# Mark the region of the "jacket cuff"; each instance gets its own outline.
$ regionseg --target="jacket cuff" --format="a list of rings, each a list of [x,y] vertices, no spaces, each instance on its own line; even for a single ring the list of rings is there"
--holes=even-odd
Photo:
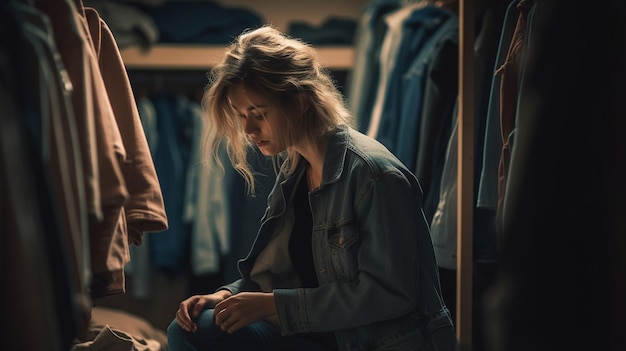
[[[305,289],[274,289],[274,296],[277,313],[279,318],[280,329],[282,335],[289,335],[297,333],[301,333],[310,332],[309,318],[308,314],[307,305],[305,299]]]

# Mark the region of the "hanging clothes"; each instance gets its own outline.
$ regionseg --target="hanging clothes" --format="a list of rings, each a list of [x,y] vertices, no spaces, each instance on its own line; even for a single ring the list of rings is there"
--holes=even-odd
[[[414,121],[421,121],[421,110],[415,106],[405,106],[413,101],[423,102],[424,92],[419,90],[425,85],[429,73],[428,69],[433,63],[433,53],[441,43],[443,33],[449,33],[453,29],[456,18],[451,12],[436,6],[427,6],[413,9],[408,17],[402,22],[400,45],[395,57],[393,69],[388,73],[387,82],[376,138],[384,144],[410,169],[415,169],[415,157],[405,157],[406,153],[400,152],[409,149],[410,145],[401,143],[414,141],[418,132],[419,123]],[[412,75],[414,65],[428,66],[423,75],[427,76],[422,81],[420,74]],[[404,139],[400,135],[412,134],[410,138]],[[410,86],[414,82],[418,87]]]
[[[80,173],[66,167],[77,159],[74,147],[75,137],[67,124],[56,123],[69,104],[68,100],[71,87],[63,77],[64,72],[56,58],[56,47],[50,39],[49,22],[41,13],[21,3],[3,2],[0,6],[0,103],[3,111],[0,121],[0,166],[3,170],[0,176],[0,208],[2,227],[0,231],[0,271],[6,283],[0,293],[3,329],[0,335],[4,349],[29,349],[66,350],[77,333],[84,331],[90,305],[84,287],[81,252],[72,252],[80,238],[80,228],[85,212],[80,210],[72,218],[69,211],[78,209],[82,195],[80,186],[72,188],[72,181],[80,180]],[[60,322],[51,325],[51,320]]]
[[[347,81],[346,94],[349,107],[356,120],[357,128],[362,132],[366,132],[370,123],[371,111],[378,83],[380,64],[380,49],[387,29],[384,20],[386,14],[397,9],[400,5],[399,0],[376,0],[368,3],[358,20],[354,44],[355,52],[355,60]]]
[[[13,239],[5,242],[3,233],[2,257],[14,257],[13,266],[40,267],[23,276],[31,280],[27,285],[17,281],[6,288],[11,309],[22,307],[20,312],[7,314],[12,319],[2,324],[18,326],[33,333],[20,342],[20,332],[1,335],[16,349],[32,349],[67,350],[74,339],[84,337],[88,327],[93,300],[99,297],[125,293],[124,268],[129,261],[129,245],[140,245],[143,233],[163,230],[167,223],[159,186],[128,82],[114,39],[96,13],[90,13],[93,34],[90,29],[85,9],[80,1],[31,1],[5,1],[0,9],[3,29],[11,26],[12,40],[2,40],[2,88],[0,92],[4,107],[13,109],[16,119],[2,119],[4,131],[13,131],[14,135],[2,140],[3,163],[20,173],[21,180],[3,176],[1,184],[10,196],[2,197],[2,208],[25,209],[26,203],[32,206],[23,213],[8,210],[7,228],[14,227]],[[19,161],[5,153],[10,143],[19,148],[21,157]],[[29,291],[37,294],[37,312],[22,308],[34,300]],[[22,223],[26,214],[32,215],[28,230]],[[47,325],[39,329],[33,319],[45,321]],[[5,88],[10,81],[17,89],[12,93]],[[13,319],[23,314],[28,319],[20,323]],[[19,200],[13,190],[20,190],[22,196]],[[36,256],[25,252],[27,246]],[[41,341],[47,345],[35,346]]]
[[[95,10],[91,8],[85,8],[85,18],[89,27],[89,32],[93,43],[103,79],[126,152],[126,157],[121,167],[129,194],[129,199],[124,205],[129,233],[129,242],[135,245],[141,245],[143,233],[148,232],[159,232],[167,229],[166,215],[163,207],[159,181],[156,174],[149,146],[144,131],[128,76],[114,37],[108,26]]]
[[[458,20],[454,15],[442,11],[443,16],[440,20],[441,24],[436,29],[427,40],[424,46],[414,58],[402,78],[402,86],[400,90],[401,101],[399,122],[395,138],[397,139],[396,155],[411,169],[415,169],[417,154],[419,140],[417,136],[419,133],[422,114],[422,109],[425,103],[424,98],[425,90],[430,69],[435,62],[434,49],[439,46],[442,39],[451,34],[454,30],[458,30]]]
[[[361,129],[367,129],[367,134],[380,141],[406,165],[417,174],[425,194],[425,211],[429,222],[437,206],[439,187],[439,178],[445,157],[445,148],[451,129],[452,114],[457,95],[458,25],[457,15],[449,10],[426,1],[398,3],[396,8],[390,7],[387,2],[374,2],[369,9],[380,11],[365,12],[366,17],[360,26],[363,42],[357,42],[357,51],[360,45],[375,45],[374,38],[378,38],[379,48],[364,47],[369,52],[376,52],[377,56],[369,62],[376,76],[372,77],[372,72],[357,71],[352,74],[352,82],[365,82],[376,83],[369,87],[349,86],[348,90],[353,108],[358,109],[357,120]],[[366,23],[372,26],[374,15],[379,15],[379,27],[366,27]],[[357,92],[370,95],[356,96]],[[384,14],[380,13],[383,8],[387,10]],[[372,107],[366,111],[366,105]]]
[[[510,164],[511,152],[515,129],[518,106],[518,96],[520,92],[520,85],[521,65],[522,57],[525,46],[525,38],[527,34],[528,15],[535,2],[531,0],[520,0],[516,6],[519,13],[516,24],[506,57],[503,64],[496,70],[496,74],[500,74],[500,124],[502,143],[502,149],[498,169],[498,201],[496,211],[496,223],[497,233],[501,238],[502,234],[501,223],[502,222],[504,197]]]
[[[424,211],[428,221],[430,223],[437,206],[441,174],[445,158],[445,149],[451,132],[454,107],[456,103],[458,92],[458,17],[451,17],[452,24],[444,27],[437,39],[437,45],[432,48],[432,64],[428,67],[424,89],[423,104],[419,119],[420,123],[416,136],[418,142],[416,155],[414,172],[420,181],[424,190]]]
[[[183,205],[185,190],[185,175],[188,165],[188,155],[190,151],[188,145],[187,125],[190,121],[190,117],[185,113],[180,113],[181,101],[175,96],[159,94],[152,99],[156,111],[157,121],[158,143],[155,150],[154,159],[156,170],[160,180],[163,194],[164,204],[168,212],[169,229],[150,239],[150,254],[152,265],[161,270],[175,275],[183,272],[188,254],[189,231],[183,224]]]
[[[87,127],[84,141],[88,146],[85,150],[95,153],[86,157],[88,164],[95,164],[94,183],[92,200],[96,201],[95,210],[90,218],[89,229],[89,241],[92,277],[90,292],[99,295],[109,282],[114,282],[111,289],[118,293],[122,292],[123,280],[121,271],[128,258],[123,241],[115,238],[116,229],[126,230],[117,226],[122,207],[128,196],[120,165],[126,155],[106,91],[92,47],[87,38],[88,34],[77,9],[73,2],[65,1],[59,4],[43,1],[37,6],[48,15],[52,21],[55,40],[59,46],[64,65],[71,68],[68,71],[72,84],[76,84],[77,93],[73,96],[76,115],[85,119],[76,125]],[[109,261],[109,246],[117,239],[121,247],[115,245]],[[101,274],[107,275],[111,277],[94,278]]]
[[[439,198],[436,211],[431,222],[431,232],[439,266],[447,269],[456,270],[457,236],[457,190],[458,176],[457,172],[458,164],[457,106],[455,106],[452,122],[452,131],[447,147],[444,166],[441,176]],[[477,36],[474,47],[476,72],[475,79],[475,116],[474,179],[478,180],[482,169],[484,136],[489,98],[488,92],[492,81],[494,60],[498,45],[500,27],[497,23],[497,9],[488,7],[482,17],[480,31]],[[474,228],[475,260],[480,261],[496,262],[497,258],[497,252],[495,242],[495,229],[493,224],[495,209],[485,209],[477,206],[474,210]],[[475,185],[475,197],[478,192],[478,181]]]
[[[516,5],[519,0],[512,0],[508,5],[504,15],[503,23],[495,59],[491,83],[489,93],[489,100],[487,110],[487,119],[484,132],[484,144],[482,145],[483,155],[481,174],[478,180],[479,186],[477,198],[477,207],[496,211],[498,199],[497,179],[499,158],[502,150],[502,140],[500,132],[499,112],[500,106],[500,85],[501,75],[495,73],[500,66],[504,63],[508,49],[510,45],[515,27],[518,13]]]
[[[512,147],[503,207],[500,279],[487,299],[489,306],[489,328],[499,332],[490,335],[493,351],[543,350],[624,350],[626,346],[623,336],[625,309],[624,261],[626,224],[624,220],[626,190],[624,161],[626,153],[623,135],[626,124],[623,107],[626,75],[624,64],[626,43],[623,39],[625,2],[619,1],[600,3],[536,0],[534,10],[529,15],[526,57],[522,63],[523,72],[522,91],[518,94],[515,137]]]
[[[377,139],[378,131],[383,115],[383,108],[389,85],[389,78],[394,71],[399,51],[402,45],[403,36],[403,24],[406,19],[410,17],[414,10],[418,10],[426,6],[422,2],[414,4],[408,5],[401,7],[397,10],[385,15],[386,30],[384,39],[381,46],[379,59],[380,65],[379,75],[374,104],[371,111],[367,131],[367,135]]]
[[[95,52],[116,123],[120,131],[120,136],[126,152],[124,162],[120,165],[129,197],[123,206],[123,212],[119,219],[118,242],[123,249],[125,258],[121,256],[122,268],[130,261],[129,244],[142,245],[143,232],[159,232],[167,229],[167,221],[160,186],[134,98],[128,77],[116,43],[110,30],[104,21],[93,8],[84,8],[84,21],[88,27],[89,36]]]

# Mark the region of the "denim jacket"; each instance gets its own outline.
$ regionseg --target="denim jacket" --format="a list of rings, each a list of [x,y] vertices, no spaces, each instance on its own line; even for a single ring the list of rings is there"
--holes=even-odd
[[[281,171],[270,195],[257,237],[248,256],[238,263],[242,279],[224,287],[234,293],[242,291],[273,291],[281,333],[287,335],[298,333],[334,331],[340,350],[374,350],[386,348],[420,350],[441,350],[447,348],[432,341],[442,335],[445,344],[453,345],[455,341],[450,314],[441,297],[437,268],[428,226],[421,209],[422,191],[416,178],[382,144],[346,126],[339,126],[329,138],[320,187],[308,195],[313,216],[312,251],[319,284],[317,288],[297,288],[299,281],[290,261],[288,246],[293,220],[292,198],[299,180],[304,175],[306,162],[302,161],[294,174],[288,177]],[[405,343],[408,337],[410,344],[396,344],[399,340]]]

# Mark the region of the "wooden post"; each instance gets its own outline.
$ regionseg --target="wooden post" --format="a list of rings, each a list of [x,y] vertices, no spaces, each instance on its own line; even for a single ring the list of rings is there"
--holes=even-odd
[[[473,223],[474,201],[474,108],[474,35],[475,15],[474,0],[460,0],[459,7],[459,84],[458,125],[458,198],[457,209],[458,213],[457,230],[457,280],[456,313],[456,332],[459,343],[460,351],[468,351],[472,350],[473,282]]]

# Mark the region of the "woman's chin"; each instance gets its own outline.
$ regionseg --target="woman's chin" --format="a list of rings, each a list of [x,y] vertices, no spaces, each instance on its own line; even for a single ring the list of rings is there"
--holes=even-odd
[[[265,156],[273,156],[278,154],[278,152],[274,152],[276,151],[271,148],[265,147],[258,147],[259,151]]]

